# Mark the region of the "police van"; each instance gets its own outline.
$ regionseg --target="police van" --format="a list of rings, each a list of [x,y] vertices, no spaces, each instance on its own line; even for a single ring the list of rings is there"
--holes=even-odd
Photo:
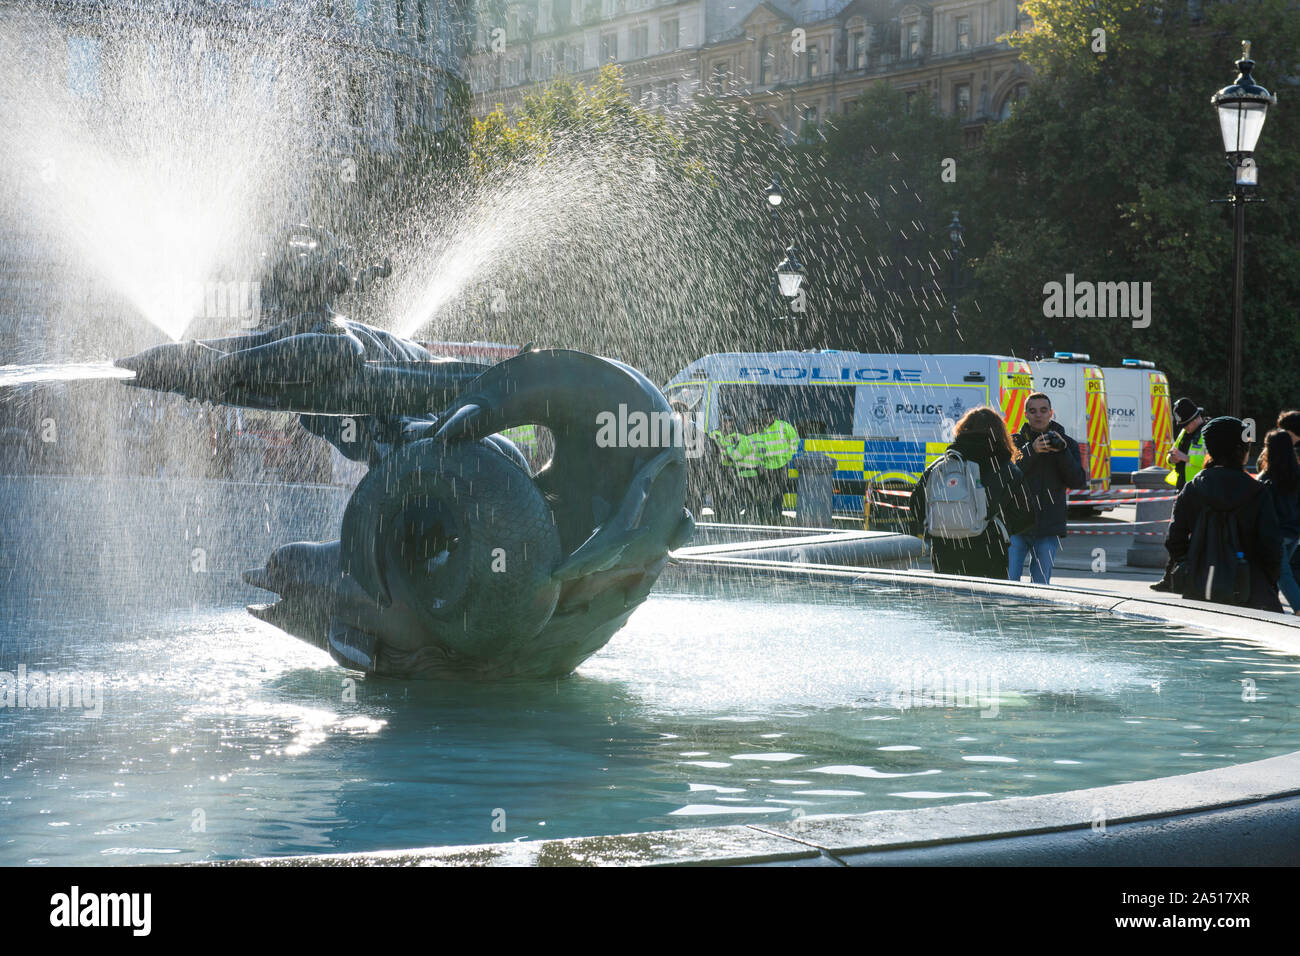
[[[861,516],[867,484],[903,486],[915,483],[927,466],[941,455],[952,439],[953,426],[968,410],[985,404],[999,410],[1013,432],[1023,423],[1025,400],[1033,389],[1028,362],[1011,357],[994,355],[907,355],[820,350],[803,352],[727,353],[703,356],[673,377],[663,390],[670,402],[683,404],[710,433],[720,429],[725,415],[740,429],[760,419],[765,407],[794,426],[801,440],[800,453],[821,453],[836,460],[834,508]]]
[[[1089,355],[1081,353],[1057,352],[1053,358],[1029,363],[1035,391],[1041,391],[1050,397],[1055,419],[1079,445],[1085,471],[1089,481],[1088,492],[1095,493],[1109,490],[1111,477],[1111,453],[1105,377],[1101,368],[1091,363]],[[1070,498],[1087,497],[1074,491]]]
[[[1137,470],[1163,462],[1165,455],[1172,446],[1172,417],[1167,378],[1152,362],[1135,359],[1124,359],[1120,368],[1103,368],[1110,428],[1112,477],[1129,476]]]

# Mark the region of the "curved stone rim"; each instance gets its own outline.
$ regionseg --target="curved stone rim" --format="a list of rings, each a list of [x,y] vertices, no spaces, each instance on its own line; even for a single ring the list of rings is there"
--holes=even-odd
[[[1280,756],[1193,773],[1066,792],[913,809],[807,816],[789,823],[694,828],[548,840],[224,861],[208,865],[327,866],[901,865],[1267,865],[1297,861],[1300,844],[1300,750]],[[1180,623],[1241,638],[1300,657],[1300,623],[1274,613],[1216,606],[1197,607],[1175,597],[1130,598],[1099,590],[931,574],[702,556],[678,556],[664,577],[675,575],[760,575],[797,581],[877,582],[986,594],[1103,610],[1125,616]]]

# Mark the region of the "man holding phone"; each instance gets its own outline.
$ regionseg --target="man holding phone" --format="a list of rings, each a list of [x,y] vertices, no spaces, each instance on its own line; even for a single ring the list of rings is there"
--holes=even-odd
[[[1069,488],[1087,488],[1087,475],[1083,467],[1079,446],[1054,419],[1050,398],[1042,392],[1035,392],[1026,399],[1026,422],[1012,438],[1018,450],[1017,463],[1023,474],[1034,515],[1034,527],[1026,533],[1011,535],[1008,578],[1019,582],[1026,556],[1030,557],[1031,580],[1037,584],[1049,584],[1055,557],[1061,538],[1067,533],[1066,518]]]

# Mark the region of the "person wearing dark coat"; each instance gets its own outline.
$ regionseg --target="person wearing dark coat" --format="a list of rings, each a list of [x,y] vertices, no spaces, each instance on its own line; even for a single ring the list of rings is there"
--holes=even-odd
[[[1261,456],[1261,461],[1266,461],[1265,471],[1259,477],[1260,483],[1269,489],[1283,539],[1283,549],[1279,586],[1293,613],[1300,613],[1300,586],[1297,582],[1292,566],[1292,558],[1300,543],[1300,466],[1297,462],[1294,440],[1288,430],[1277,428],[1266,436],[1267,456]]]
[[[1064,428],[1054,420],[1050,397],[1038,391],[1026,399],[1027,421],[1012,438],[1018,451],[1016,463],[1023,474],[1034,516],[1034,524],[1026,533],[1013,535],[1010,547],[1008,578],[1019,582],[1026,555],[1030,558],[1031,581],[1037,584],[1050,584],[1054,560],[1061,538],[1067,534],[1067,512],[1069,488],[1087,488],[1088,480],[1077,441],[1066,434]]]
[[[988,493],[988,526],[983,534],[965,540],[930,537],[932,566],[936,573],[1007,579],[1009,535],[1019,533],[1031,525],[1033,517],[1022,474],[1013,461],[1014,449],[1002,418],[992,408],[980,407],[968,411],[957,424],[951,449],[979,465],[981,481]],[[909,501],[913,533],[921,534],[925,527],[926,509],[926,480],[942,458],[928,467],[914,488]]]
[[[1211,508],[1221,510],[1241,508],[1237,513],[1241,549],[1250,571],[1250,593],[1246,606],[1262,610],[1282,611],[1277,592],[1283,549],[1283,538],[1269,490],[1244,471],[1249,446],[1242,438],[1246,425],[1238,418],[1220,417],[1205,425],[1206,467],[1184,486],[1176,501],[1166,545],[1172,564],[1176,565],[1188,559],[1193,532],[1202,513]]]

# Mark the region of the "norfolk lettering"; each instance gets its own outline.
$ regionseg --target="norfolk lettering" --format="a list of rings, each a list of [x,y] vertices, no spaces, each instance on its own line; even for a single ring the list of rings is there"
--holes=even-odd
[[[1064,284],[1052,280],[1043,286],[1044,301],[1042,311],[1046,318],[1131,318],[1133,328],[1147,328],[1151,322],[1151,282],[1106,282],[1076,281],[1073,274],[1067,272]]]

